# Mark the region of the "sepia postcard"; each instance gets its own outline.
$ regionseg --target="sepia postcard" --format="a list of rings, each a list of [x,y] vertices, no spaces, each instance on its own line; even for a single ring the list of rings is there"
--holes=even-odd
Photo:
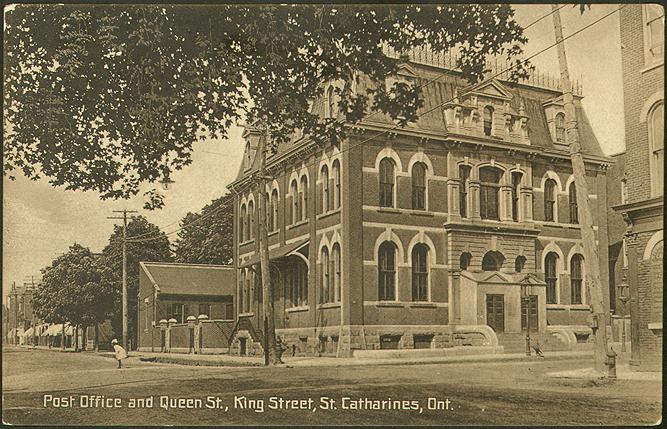
[[[664,135],[664,7],[654,3],[594,4],[276,4],[205,3],[96,4],[46,3],[7,4],[4,9],[3,139],[2,422],[19,426],[649,426],[662,422]]]

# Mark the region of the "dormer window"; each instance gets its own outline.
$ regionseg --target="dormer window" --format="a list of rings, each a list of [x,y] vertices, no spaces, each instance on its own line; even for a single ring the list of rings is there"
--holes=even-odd
[[[565,143],[565,115],[562,113],[558,113],[555,117],[555,134],[557,143]]]
[[[486,106],[483,111],[483,122],[484,134],[487,136],[491,136],[492,131],[493,119],[493,115],[494,111],[492,107],[488,106]]]

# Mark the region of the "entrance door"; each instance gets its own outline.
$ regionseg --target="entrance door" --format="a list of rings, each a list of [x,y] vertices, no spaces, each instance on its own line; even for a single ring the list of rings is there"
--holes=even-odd
[[[538,318],[538,296],[534,295],[530,295],[530,329],[535,332],[539,329]],[[527,300],[523,299],[521,301],[521,318],[522,330],[527,330],[527,321],[526,317],[527,305]]]
[[[240,355],[246,355],[246,338],[239,338],[240,350]]]
[[[504,332],[504,295],[500,294],[486,294],[487,320],[487,325],[491,327],[496,333],[500,333]]]

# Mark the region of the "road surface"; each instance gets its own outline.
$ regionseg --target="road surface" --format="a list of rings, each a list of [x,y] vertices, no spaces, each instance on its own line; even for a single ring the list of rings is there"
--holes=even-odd
[[[130,358],[119,371],[114,360],[90,353],[63,353],[43,350],[5,349],[3,353],[3,421],[13,424],[94,425],[312,425],[316,424],[337,425],[564,425],[624,425],[655,424],[661,417],[661,383],[656,381],[621,380],[614,383],[597,383],[582,380],[570,381],[544,377],[549,372],[587,367],[588,362],[542,360],[528,363],[438,364],[294,368],[236,367],[202,367],[146,363]]]

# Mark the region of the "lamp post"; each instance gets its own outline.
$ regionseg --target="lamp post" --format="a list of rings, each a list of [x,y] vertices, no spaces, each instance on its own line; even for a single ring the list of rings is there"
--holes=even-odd
[[[623,304],[623,308],[624,312],[623,311],[622,330],[622,340],[621,351],[626,353],[626,327],[627,307],[627,303],[630,299],[627,293],[629,288],[627,284],[622,283],[619,289],[621,293],[620,299]]]
[[[521,299],[525,306],[526,318],[526,356],[531,356],[530,337],[530,307],[531,293],[532,289],[530,281],[530,277],[527,275],[520,281],[521,293]]]

